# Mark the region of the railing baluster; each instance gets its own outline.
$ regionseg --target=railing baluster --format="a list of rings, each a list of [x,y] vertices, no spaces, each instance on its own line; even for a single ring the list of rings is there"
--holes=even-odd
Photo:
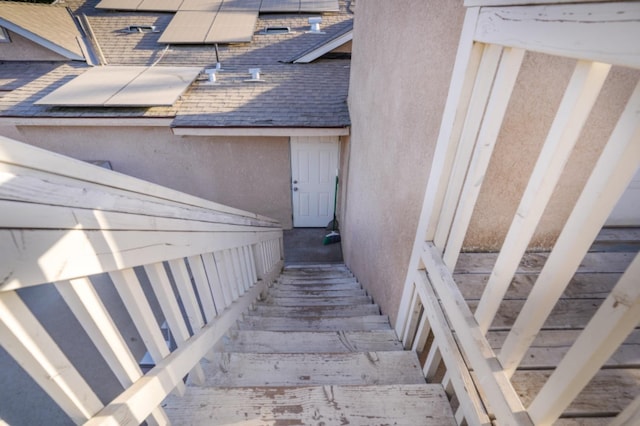
[[[249,289],[253,283],[250,270],[250,265],[247,254],[247,246],[243,246],[238,249],[239,250],[240,262],[241,263],[244,280],[244,287],[245,291]]]
[[[449,234],[467,172],[472,156],[484,114],[491,91],[493,81],[499,64],[503,49],[500,45],[490,45],[484,47],[480,63],[475,80],[466,115],[452,165],[447,187],[433,241],[439,249],[444,250]]]
[[[204,322],[196,296],[192,284],[184,259],[176,259],[168,261],[168,263],[176,285],[179,294],[183,304],[193,332],[195,334],[204,326]]]
[[[422,308],[422,303],[419,298],[417,291],[414,290],[410,305],[410,312],[406,327],[403,332],[403,336],[402,340],[404,349],[408,349],[413,344],[413,340],[416,330],[419,319],[420,312]]]
[[[438,345],[434,343],[431,347],[427,355],[423,369],[423,373],[426,379],[429,383],[433,382],[439,368],[442,358]]]
[[[170,353],[169,349],[140,283],[133,269],[126,269],[124,270],[111,272],[109,275],[126,308],[134,323],[153,361],[157,364]],[[184,383],[179,382],[175,390],[178,395],[183,395],[185,391]]]
[[[214,319],[217,314],[217,311],[211,290],[204,267],[201,256],[190,256],[187,260],[192,275],[196,285],[204,313],[206,322],[208,323]]]
[[[562,231],[511,331],[504,342],[499,358],[508,374],[512,375],[553,308],[564,291],[585,255],[613,208],[631,180],[640,163],[640,84],[638,84],[633,93]]]
[[[427,316],[423,313],[421,317],[411,350],[419,353],[423,351],[427,341],[431,328],[428,322]]]
[[[220,270],[220,265],[216,262],[214,253],[206,253],[201,256],[211,289],[218,314],[219,316],[230,303],[230,298],[227,293],[224,281],[226,278],[224,275],[224,270]]]
[[[475,313],[481,329],[486,333],[526,250],[559,179],[587,118],[607,76],[611,65],[582,61],[577,64],[537,162],[500,252],[493,270]]]
[[[420,269],[420,255],[424,241],[433,241],[439,220],[444,197],[448,187],[450,170],[453,168],[453,164],[473,88],[484,47],[483,43],[474,43],[472,36],[475,29],[479,8],[468,8],[465,17],[444,112],[432,163],[427,186],[422,203],[422,207],[402,295],[395,328],[397,334],[402,338],[401,334],[407,320],[408,306],[414,271]]]
[[[166,272],[162,263],[156,263],[149,265],[145,265],[144,268],[161,308],[173,336],[179,348],[190,336],[185,323],[174,293],[172,289]],[[196,364],[191,372],[196,383],[204,383],[205,378],[204,373],[200,364]]]
[[[608,426],[627,426],[631,425],[640,424],[640,395],[638,395],[619,415],[615,417],[613,421]]]
[[[499,133],[514,86],[526,51],[515,48],[505,48],[496,74],[495,79],[475,148],[456,211],[444,252],[443,259],[446,265],[453,270],[457,261],[476,203]]]
[[[640,276],[640,254],[636,254],[635,258],[624,274],[549,378],[529,407],[530,416],[536,424],[550,424],[556,421],[562,413],[576,397],[640,322],[640,286],[637,281]],[[594,336],[598,336],[599,340],[594,343]]]
[[[44,390],[76,424],[83,423],[103,407],[101,402],[51,337],[14,290],[0,293],[0,337],[4,348]]]
[[[254,245],[249,245],[251,246],[246,246],[246,250],[247,256],[249,260],[249,266],[251,277],[251,283],[252,285],[256,283],[258,279],[258,268],[256,264],[255,259]]]
[[[232,268],[234,272],[235,279],[233,288],[235,288],[240,297],[244,292],[244,279],[241,268],[238,248],[234,248],[229,251],[229,257]]]
[[[125,389],[142,376],[142,372],[138,364],[97,293],[90,280],[86,277],[67,281],[53,283],[71,310],[115,375],[120,383]],[[158,407],[153,411],[152,416],[156,423],[163,424],[167,423],[168,419],[162,408]]]

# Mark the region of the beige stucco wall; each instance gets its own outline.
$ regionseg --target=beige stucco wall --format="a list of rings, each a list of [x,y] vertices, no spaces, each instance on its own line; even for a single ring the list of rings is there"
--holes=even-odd
[[[355,21],[349,101],[352,124],[346,210],[342,232],[345,261],[382,309],[394,322],[414,237],[448,86],[464,12],[460,1],[442,0],[405,0],[399,8],[397,3],[383,0],[369,0],[359,3]]]
[[[8,43],[4,42],[0,43],[0,60],[7,61],[67,61],[68,59],[21,36],[8,30],[7,32],[11,41]]]
[[[0,128],[0,134],[82,160],[109,160],[114,170],[178,190],[224,204],[275,218],[287,229],[291,227],[290,164],[289,137],[221,137],[175,136],[168,127],[149,128],[125,127],[18,127]]]
[[[541,149],[576,63],[574,60],[527,52],[494,152],[464,244],[465,250],[496,251],[500,248],[516,211],[518,204]],[[547,249],[551,248],[568,217],[620,114],[631,94],[640,74],[635,70],[613,67],[566,166],[564,172],[539,225],[531,244],[531,249]]]

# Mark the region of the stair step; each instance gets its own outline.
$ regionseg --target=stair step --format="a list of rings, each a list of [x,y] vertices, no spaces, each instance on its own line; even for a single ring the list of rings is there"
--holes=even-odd
[[[416,385],[348,386],[319,386],[290,388],[276,387],[242,388],[191,388],[184,398],[170,397],[165,401],[164,407],[171,423],[195,425],[250,424],[326,425],[349,424],[350,426],[380,424],[409,425],[427,424],[432,425],[455,425],[449,403],[441,385]]]
[[[275,354],[253,353],[216,353],[211,361],[203,361],[202,366],[206,375],[205,387],[218,386],[227,387],[280,386],[343,385],[425,384],[417,356],[414,352],[404,351],[378,352],[325,354]]]
[[[291,264],[287,265],[284,269],[285,272],[296,271],[302,271],[317,270],[321,271],[330,270],[343,270],[350,271],[343,263],[326,263],[322,264],[302,263],[300,264]]]
[[[280,317],[246,316],[244,320],[238,324],[238,329],[243,330],[288,331],[361,331],[390,329],[389,321],[387,316],[377,315],[371,315],[367,316],[330,318],[314,317],[292,317],[286,318]]]
[[[270,297],[307,298],[313,298],[322,297],[326,298],[337,297],[352,297],[365,296],[367,295],[364,289],[329,290],[308,290],[304,289],[294,290],[282,290],[276,287],[272,288],[268,293]]]
[[[325,278],[315,277],[300,278],[288,277],[282,277],[276,281],[280,284],[291,284],[303,286],[306,285],[329,284],[340,284],[357,283],[356,279],[352,277],[329,277]]]
[[[304,297],[272,297],[268,296],[262,303],[278,306],[328,306],[345,305],[372,304],[372,299],[368,296],[352,296],[340,298],[332,297],[327,298],[317,297],[312,298]]]
[[[324,283],[314,284],[287,284],[281,283],[282,284],[277,284],[272,288],[274,289],[290,291],[307,290],[311,291],[320,290],[343,290],[358,289],[362,289],[361,285],[354,281],[355,282],[346,283],[328,284]]]
[[[398,340],[394,330],[355,331],[324,332],[304,331],[271,331],[249,330],[232,330],[222,338],[223,350],[230,352],[277,353],[334,353],[380,351],[403,351],[402,345]]]
[[[350,306],[345,305],[339,306],[308,306],[304,307],[292,306],[287,306],[283,307],[271,305],[259,304],[254,305],[254,309],[249,311],[248,315],[266,316],[275,317],[303,317],[307,316],[314,317],[345,317],[369,315],[380,315],[380,307],[376,304],[365,304]]]

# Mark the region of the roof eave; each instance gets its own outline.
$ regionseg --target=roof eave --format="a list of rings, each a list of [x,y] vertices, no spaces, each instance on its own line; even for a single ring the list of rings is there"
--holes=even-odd
[[[184,136],[262,136],[279,137],[302,136],[346,136],[350,134],[350,126],[343,126],[341,127],[173,127],[172,130],[175,135]]]

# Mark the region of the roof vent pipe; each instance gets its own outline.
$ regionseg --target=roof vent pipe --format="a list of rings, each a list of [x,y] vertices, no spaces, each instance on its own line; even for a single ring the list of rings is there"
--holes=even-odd
[[[244,81],[247,82],[262,82],[265,80],[261,80],[260,75],[261,69],[259,68],[250,68],[249,71],[250,75],[251,73],[251,78]]]
[[[311,17],[307,19],[310,25],[310,30],[306,33],[323,34],[325,33],[320,30],[320,24],[322,21],[322,17]]]
[[[217,69],[212,68],[208,68],[204,70],[204,72],[207,76],[207,81],[203,84],[212,85],[218,84],[217,81],[217,77],[216,75]]]
[[[216,58],[216,62],[215,66],[217,71],[222,71],[221,64],[219,57],[218,43],[215,43],[214,46]]]

